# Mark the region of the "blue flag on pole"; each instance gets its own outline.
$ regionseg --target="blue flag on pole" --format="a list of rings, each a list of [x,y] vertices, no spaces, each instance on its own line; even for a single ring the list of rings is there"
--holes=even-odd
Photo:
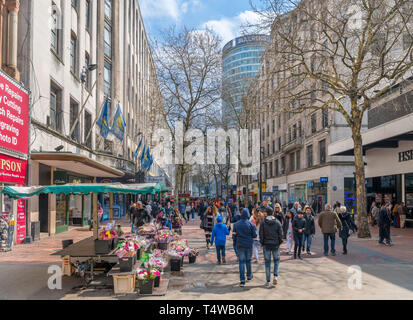
[[[148,171],[149,171],[154,161],[153,155],[150,155],[150,158],[148,166]]]
[[[143,160],[142,163],[142,168],[147,169],[148,169],[150,161],[151,154],[150,153],[150,148],[149,146],[144,154]]]
[[[134,160],[135,159],[139,157],[139,153],[141,152],[143,141],[142,137],[135,152],[133,156]]]
[[[109,124],[108,112],[108,108],[109,98],[107,98],[103,107],[101,115],[97,122],[97,125],[100,129],[100,133],[104,139],[106,139],[110,131]]]
[[[147,145],[145,145],[142,153],[140,157],[140,162],[143,167],[143,162],[147,147],[145,146]]]
[[[123,141],[126,130],[126,123],[124,119],[120,105],[118,105],[118,108],[114,117],[111,132],[121,141]]]

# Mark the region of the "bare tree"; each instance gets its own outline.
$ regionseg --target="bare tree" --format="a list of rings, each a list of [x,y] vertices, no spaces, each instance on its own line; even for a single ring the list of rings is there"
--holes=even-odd
[[[184,133],[190,129],[205,129],[207,115],[216,112],[217,104],[220,98],[220,76],[221,72],[220,39],[213,33],[208,30],[198,31],[185,28],[180,31],[172,28],[162,33],[162,42],[154,44],[154,57],[157,70],[159,83],[164,105],[163,116],[175,141],[175,123],[182,120]],[[185,176],[191,171],[191,166],[184,163],[175,165],[175,194],[177,199],[185,184]],[[184,141],[183,153],[191,142]]]
[[[375,100],[379,98],[394,85],[411,77],[413,64],[413,5],[411,0],[331,0],[327,1],[311,0],[262,0],[259,7],[252,2],[254,10],[262,16],[262,25],[271,24],[271,46],[266,54],[265,78],[259,86],[266,86],[269,81],[276,81],[276,89],[270,91],[262,105],[276,102],[278,111],[298,113],[308,110],[331,110],[343,116],[351,131],[354,144],[354,158],[356,173],[356,187],[359,230],[358,236],[362,238],[371,237],[367,221],[365,178],[362,133],[363,116]]]

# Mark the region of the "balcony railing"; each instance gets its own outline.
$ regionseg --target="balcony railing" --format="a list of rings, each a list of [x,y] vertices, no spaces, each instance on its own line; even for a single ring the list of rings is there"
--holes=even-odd
[[[283,145],[282,146],[282,150],[283,152],[287,152],[292,151],[296,149],[301,149],[304,145],[304,140],[303,136],[299,136],[301,137],[297,137],[289,142]]]

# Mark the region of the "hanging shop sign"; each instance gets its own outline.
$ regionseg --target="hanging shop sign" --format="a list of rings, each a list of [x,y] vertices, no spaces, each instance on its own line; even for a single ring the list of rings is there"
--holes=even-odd
[[[15,84],[2,72],[0,72],[0,148],[8,151],[12,151],[24,155],[28,155],[28,142],[29,120],[29,94],[19,86]]]
[[[27,161],[25,161],[7,156],[0,153],[0,182],[12,183],[17,184],[25,184],[26,175],[27,169]]]

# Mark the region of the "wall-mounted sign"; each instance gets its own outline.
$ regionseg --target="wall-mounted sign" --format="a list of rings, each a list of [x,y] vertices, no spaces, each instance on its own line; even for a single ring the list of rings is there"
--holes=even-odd
[[[409,150],[407,151],[401,152],[398,154],[399,158],[399,162],[404,162],[413,160],[413,150]]]
[[[25,184],[26,175],[27,169],[27,161],[25,161],[7,156],[0,153],[0,181],[3,182],[19,184]]]
[[[329,179],[328,181],[328,177],[321,177],[320,180],[321,183],[328,183]]]
[[[29,107],[29,94],[16,85],[5,76],[4,73],[0,72],[0,147],[17,152],[21,154],[27,155],[28,153]]]

